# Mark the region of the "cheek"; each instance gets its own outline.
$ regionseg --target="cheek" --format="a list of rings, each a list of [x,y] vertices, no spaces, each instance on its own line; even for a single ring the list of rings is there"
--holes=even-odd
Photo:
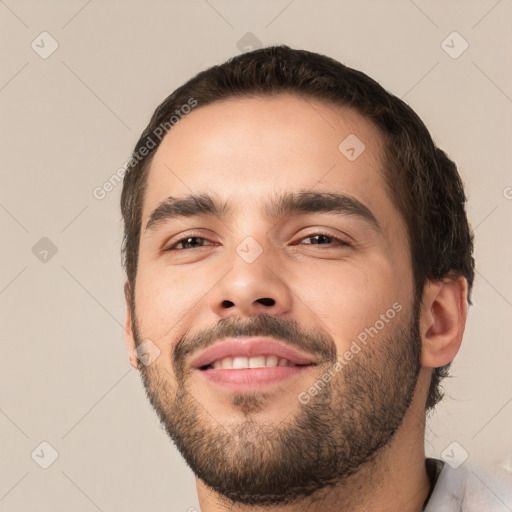
[[[204,282],[191,276],[170,276],[161,271],[152,271],[148,269],[138,273],[136,285],[136,310],[140,333],[144,336],[159,344],[167,344],[174,341],[183,323],[201,296],[205,294]]]
[[[310,267],[294,274],[295,283],[291,287],[300,299],[320,322],[319,326],[325,329],[336,341],[338,352],[343,352],[349,348],[352,341],[362,332],[378,323],[379,328],[382,322],[381,315],[385,316],[384,321],[399,316],[396,310],[402,310],[406,296],[406,288],[404,283],[396,280],[393,266],[387,258],[375,257],[361,265],[342,263],[327,265],[314,269]],[[385,323],[385,331],[388,325],[390,321]]]

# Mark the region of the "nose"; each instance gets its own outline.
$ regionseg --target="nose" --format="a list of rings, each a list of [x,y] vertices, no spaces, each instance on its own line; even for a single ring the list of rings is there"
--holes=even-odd
[[[235,254],[231,262],[231,268],[214,287],[209,295],[209,304],[214,313],[220,317],[250,317],[263,313],[275,315],[283,315],[292,309],[293,297],[282,268],[278,261],[274,261],[263,252],[255,261],[250,263]]]

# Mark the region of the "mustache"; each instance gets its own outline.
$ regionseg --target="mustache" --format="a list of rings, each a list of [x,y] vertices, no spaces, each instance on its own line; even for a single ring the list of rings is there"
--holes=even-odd
[[[333,338],[327,334],[317,330],[309,330],[301,327],[296,320],[289,318],[280,318],[266,314],[261,314],[242,321],[237,318],[223,318],[214,326],[203,330],[191,336],[185,334],[177,343],[172,355],[173,362],[177,376],[183,376],[187,357],[192,353],[199,350],[204,350],[222,339],[229,337],[267,336],[283,342],[290,346],[319,356],[319,360],[324,360],[336,362],[337,356],[337,349]]]

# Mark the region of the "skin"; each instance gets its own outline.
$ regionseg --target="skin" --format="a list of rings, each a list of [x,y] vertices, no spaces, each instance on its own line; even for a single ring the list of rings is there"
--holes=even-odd
[[[404,222],[383,185],[381,137],[375,127],[355,111],[312,100],[284,94],[275,97],[227,100],[193,110],[166,135],[152,161],[144,199],[138,270],[134,297],[125,285],[127,348],[132,366],[138,367],[131,302],[135,298],[137,323],[140,337],[151,340],[162,353],[147,369],[172,394],[178,387],[172,356],[177,343],[185,336],[210,329],[222,319],[246,319],[264,313],[279,318],[292,318],[304,329],[319,332],[333,340],[337,354],[344,354],[358,335],[396,302],[404,307],[389,329],[407,325],[411,317],[413,282],[408,240]],[[424,452],[425,403],[432,370],[453,360],[460,346],[467,314],[467,282],[462,278],[426,283],[420,312],[421,366],[413,398],[395,435],[374,460],[338,485],[298,504],[272,507],[272,511],[420,511],[429,491]],[[296,397],[324,373],[326,366],[302,373],[300,377],[275,386],[257,397],[259,406],[252,410],[232,400],[231,392],[217,388],[191,372],[186,388],[203,411],[204,421],[222,428],[235,428],[249,418],[259,424],[280,425],[302,407]],[[347,193],[371,209],[382,229],[378,233],[356,216],[333,217],[323,212],[269,220],[261,214],[260,207],[274,192],[303,190]],[[196,217],[174,220],[153,231],[143,231],[151,213],[166,197],[208,192],[232,201],[237,209],[227,218]],[[270,510],[266,507],[230,504],[199,479],[195,479],[202,512]],[[337,148],[350,133],[364,142],[366,150],[352,163]],[[247,236],[253,236],[264,252],[250,265],[235,250]],[[203,236],[211,245],[168,253],[162,250],[188,236]],[[319,233],[352,241],[353,247],[311,245],[309,237]],[[260,298],[273,298],[274,304],[264,303]],[[387,328],[372,343],[378,344]]]

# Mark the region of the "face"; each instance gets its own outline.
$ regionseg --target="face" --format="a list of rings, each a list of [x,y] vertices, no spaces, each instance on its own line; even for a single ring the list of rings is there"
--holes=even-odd
[[[275,97],[228,100],[195,109],[176,125],[163,140],[152,161],[143,206],[137,279],[128,319],[135,341],[159,356],[140,369],[147,394],[161,421],[198,478],[231,501],[249,504],[290,503],[344,479],[371,462],[392,439],[411,403],[420,367],[421,342],[412,291],[413,281],[405,226],[385,189],[382,173],[382,142],[375,128],[356,112],[307,99],[283,94]],[[365,146],[354,145],[354,134]],[[352,133],[351,144],[340,145]],[[202,197],[183,202],[190,195]]]

